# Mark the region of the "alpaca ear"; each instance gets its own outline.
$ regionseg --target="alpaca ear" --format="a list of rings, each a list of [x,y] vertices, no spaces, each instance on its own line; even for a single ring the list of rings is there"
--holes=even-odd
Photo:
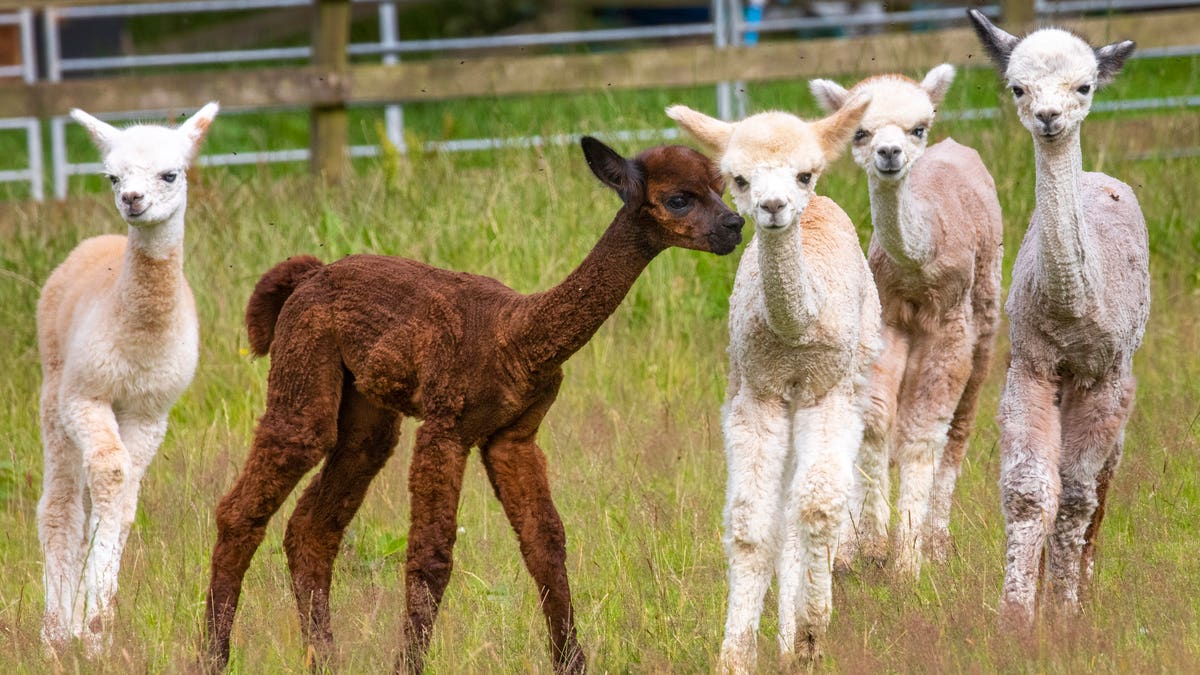
[[[219,109],[219,105],[215,100],[207,104],[189,118],[178,128],[188,139],[191,144],[189,159],[194,159],[197,154],[205,136]]]
[[[1132,54],[1136,46],[1134,41],[1126,40],[1107,45],[1094,50],[1098,65],[1097,87],[1105,86],[1113,81],[1122,68],[1124,63]]]
[[[115,139],[120,131],[111,125],[77,108],[69,111],[70,116],[87,130],[95,145],[102,155],[109,152]]]
[[[644,197],[644,180],[642,172],[635,162],[628,160],[600,141],[590,136],[584,136],[580,141],[587,163],[595,175],[606,185],[615,190],[625,203],[638,202]]]
[[[814,79],[809,82],[809,89],[821,109],[827,114],[835,112],[843,106],[849,98],[849,92],[845,88],[830,80],[822,79]]]
[[[839,156],[843,148],[858,127],[871,101],[871,97],[867,94],[859,93],[850,98],[846,103],[833,114],[813,124],[823,151],[827,159],[831,161]]]
[[[941,104],[957,73],[951,64],[942,64],[930,70],[926,75],[921,84],[921,88],[928,94],[935,107]]]
[[[985,49],[1002,76],[1006,74],[1009,57],[1014,47],[1019,43],[1020,39],[993,25],[982,13],[975,9],[968,9],[967,13],[975,31]]]
[[[734,125],[709,116],[682,105],[673,105],[665,109],[666,115],[675,121],[687,132],[710,151],[719,155],[724,153],[734,130]]]

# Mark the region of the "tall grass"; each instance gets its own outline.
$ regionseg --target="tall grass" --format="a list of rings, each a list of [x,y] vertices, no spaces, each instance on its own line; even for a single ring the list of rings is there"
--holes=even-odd
[[[299,252],[330,259],[366,251],[413,257],[446,267],[491,275],[526,293],[554,285],[581,260],[617,210],[617,198],[594,181],[576,148],[545,148],[464,157],[416,153],[367,165],[343,185],[327,188],[267,169],[193,171],[185,264],[202,316],[202,356],[195,381],[174,409],[167,437],[146,478],[138,517],[123,562],[115,646],[107,659],[89,663],[73,652],[56,662],[43,655],[38,636],[43,591],[35,519],[41,468],[37,420],[39,374],[32,317],[39,285],[80,238],[122,229],[107,197],[89,196],[58,204],[0,204],[0,401],[0,426],[9,438],[0,465],[0,667],[10,673],[180,671],[195,656],[214,529],[212,508],[241,468],[264,397],[267,362],[248,358],[240,316],[253,283],[272,263]],[[1152,231],[1154,302],[1145,344],[1137,359],[1138,401],[1101,539],[1095,590],[1080,621],[1049,626],[1030,643],[1017,644],[997,632],[995,610],[1003,566],[1003,526],[998,507],[995,412],[1004,359],[999,355],[985,391],[953,513],[956,550],[947,566],[929,568],[915,584],[899,583],[870,568],[838,580],[828,666],[839,671],[1195,671],[1200,664],[1200,564],[1194,550],[1200,541],[1200,284],[1200,224],[1194,215],[1200,164],[1194,160],[1132,161],[1110,156],[1085,127],[1085,161],[1134,185]],[[723,625],[725,574],[720,538],[724,469],[718,410],[724,388],[727,300],[737,259],[673,249],[652,263],[616,314],[566,367],[568,379],[540,434],[568,537],[569,565],[582,642],[596,670],[697,672],[710,669]],[[512,534],[478,462],[470,462],[464,486],[454,573],[435,631],[429,667],[436,672],[549,670],[544,625]],[[335,573],[332,604],[342,672],[376,672],[390,667],[400,643],[407,516],[406,474],[413,427],[409,421],[395,457],[377,480],[346,537]],[[306,664],[280,543],[290,501],[274,520],[247,577],[234,637],[233,670],[244,673],[303,671]],[[1007,259],[1013,258],[1032,207],[1032,154],[1028,135],[1006,118],[995,124],[941,124],[933,132],[977,147],[995,176],[1005,212]],[[817,191],[837,199],[868,236],[866,185],[857,168],[843,159],[822,179]],[[624,114],[616,100],[599,97],[584,127]],[[771,670],[775,623],[772,611],[764,621],[764,670]],[[675,100],[705,107],[708,91]],[[1177,125],[1196,124],[1196,116],[1181,112]]]

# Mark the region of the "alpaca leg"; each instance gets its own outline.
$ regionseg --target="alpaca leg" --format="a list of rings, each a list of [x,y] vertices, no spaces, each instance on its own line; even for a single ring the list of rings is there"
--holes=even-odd
[[[514,429],[503,432],[489,441],[482,455],[490,481],[518,538],[526,566],[537,585],[550,635],[551,652],[556,673],[582,673],[585,669],[585,657],[578,643],[566,567],[565,534],[561,520],[552,500],[545,469],[545,457],[531,434],[536,432],[536,422],[532,429]]]
[[[782,657],[781,666],[785,667],[793,652],[796,641],[797,627],[796,623],[797,607],[805,602],[802,578],[808,564],[805,556],[808,550],[807,530],[803,528],[796,514],[796,506],[784,490],[781,494],[781,508],[779,525],[779,548],[776,558],[775,569],[778,591],[778,645]],[[797,465],[797,455],[794,435],[790,448],[785,458],[783,471],[780,477],[781,491],[794,484]],[[841,526],[848,530],[850,517],[848,513]]]
[[[900,487],[897,503],[898,521],[893,534],[893,566],[897,573],[910,578],[919,575],[925,533],[928,527],[935,475],[945,449],[950,422],[970,375],[971,351],[966,335],[958,331],[939,336],[927,336],[913,348],[900,393],[895,435],[895,455],[900,471]]]
[[[333,566],[345,530],[361,505],[371,482],[391,456],[398,437],[397,413],[376,407],[366,400],[349,384],[344,391],[338,422],[337,443],[318,474],[304,491],[287,525],[284,543],[305,642],[314,647],[324,661],[332,652],[333,638],[330,626],[329,596]]]
[[[1027,367],[1014,361],[1010,366],[999,409],[1001,467],[1000,472],[1000,490],[1002,511],[1005,517],[1007,542],[1005,577],[1000,604],[1001,622],[1019,631],[1031,629],[1033,622],[1039,571],[1046,534],[1058,507],[1060,482],[1058,470],[1061,438],[1059,410],[1054,406],[1058,384],[1035,374]]]
[[[452,554],[456,536],[456,516],[468,447],[452,433],[427,420],[418,431],[410,468],[409,486],[411,519],[407,551],[406,574],[406,595],[407,617],[404,665],[411,673],[423,672],[424,657],[429,645],[432,627],[452,569]]]
[[[72,622],[72,633],[77,627],[85,629],[78,636],[84,638],[88,654],[97,654],[103,647],[105,628],[112,611],[110,602],[115,593],[120,560],[120,534],[125,492],[132,473],[131,458],[119,435],[117,420],[107,402],[76,398],[63,401],[63,427],[73,443],[81,448],[85,479],[92,507],[88,517],[85,555],[83,563],[83,615]]]
[[[949,529],[951,501],[974,424],[980,393],[989,370],[994,344],[993,335],[980,335],[976,341],[971,362],[971,372],[951,420],[945,448],[935,476],[931,500],[929,530],[925,550],[935,562],[945,562],[949,556],[951,541]]]
[[[39,538],[45,559],[44,578],[46,600],[42,631],[42,639],[54,647],[63,646],[72,634],[72,623],[81,625],[82,615],[75,617],[75,605],[82,572],[82,546],[86,516],[83,505],[84,481],[81,452],[68,438],[59,421],[56,400],[44,396],[42,408],[42,435],[44,450],[43,490],[37,509]]]
[[[343,383],[343,371],[336,347],[331,336],[304,330],[282,331],[289,322],[287,312],[281,318],[273,345],[266,411],[260,420],[250,453],[238,478],[216,508],[217,539],[213,553],[211,577],[206,606],[206,656],[210,670],[222,670],[229,658],[229,639],[243,578],[270,519],[303,475],[315,466],[333,448],[337,437],[337,419]]]
[[[1079,596],[1082,600],[1090,588],[1094,573],[1094,565],[1096,538],[1105,513],[1109,486],[1114,473],[1121,459],[1123,449],[1119,443],[1117,449],[1108,459],[1097,478],[1096,492],[1097,498],[1097,507],[1084,535],[1084,545],[1081,553],[1080,568]]]
[[[848,565],[857,554],[880,564],[886,559],[888,528],[891,515],[889,506],[890,492],[889,479],[890,437],[897,406],[898,393],[908,359],[909,346],[908,337],[893,328],[885,326],[883,331],[884,349],[871,368],[869,395],[865,416],[865,429],[853,478],[853,492],[847,527],[843,534],[843,543],[839,558]]]
[[[122,440],[131,455],[131,474],[123,502],[120,541],[120,550],[124,550],[132,525],[135,520],[141,482],[165,435],[167,427],[167,416],[160,417],[128,418],[123,416],[118,418],[119,428]]]
[[[1131,378],[1127,381],[1100,382],[1089,389],[1077,389],[1068,385],[1064,387],[1062,405],[1062,434],[1063,442],[1060,466],[1061,490],[1060,503],[1049,545],[1048,565],[1050,594],[1058,607],[1068,612],[1077,612],[1079,608],[1078,594],[1085,533],[1098,509],[1097,481],[1107,466],[1111,472],[1116,466],[1109,461],[1120,454],[1125,423],[1131,410],[1133,383]]]
[[[779,547],[779,522],[781,481],[790,447],[790,424],[786,402],[779,400],[760,400],[745,391],[732,396],[725,411],[724,430],[728,471],[724,543],[729,562],[729,593],[727,617],[720,658],[721,670],[734,673],[753,672],[756,658],[756,635],[765,594]]]
[[[847,508],[853,477],[855,455],[862,441],[864,424],[858,406],[849,393],[833,392],[815,408],[798,410],[793,417],[794,445],[798,460],[794,479],[787,491],[788,508],[785,512],[787,520],[799,523],[802,534],[800,538],[805,548],[799,573],[801,586],[800,601],[794,609],[797,627],[794,643],[797,655],[804,663],[820,659],[831,617],[832,603],[832,569],[838,552],[842,518]]]

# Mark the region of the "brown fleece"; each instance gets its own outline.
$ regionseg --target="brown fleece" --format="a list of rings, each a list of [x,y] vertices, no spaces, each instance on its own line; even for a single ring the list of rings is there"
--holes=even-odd
[[[491,483],[516,534],[527,567],[538,586],[549,633],[555,671],[583,672],[586,661],[577,640],[565,562],[565,532],[550,495],[545,459],[535,440],[540,423],[556,397],[566,359],[584,345],[619,304],[650,259],[672,245],[724,254],[740,243],[742,220],[721,202],[722,180],[709,159],[679,145],[654,148],[629,161],[590,137],[583,140],[584,153],[594,173],[626,202],[592,251],[561,285],[539,294],[521,295],[490,278],[442,270],[400,257],[353,255],[326,266],[307,256],[289,259],[264,274],[246,310],[252,348],[272,354],[267,400],[245,468],[216,511],[218,528],[206,614],[208,666],[220,671],[228,661],[230,633],[243,577],[270,518],[302,476],[324,458],[326,464],[301,497],[287,528],[285,546],[306,639],[325,660],[332,650],[328,603],[332,569],[344,529],[360,506],[369,484],[391,454],[400,414],[421,418],[410,468],[411,519],[406,562],[406,646],[398,667],[420,673],[438,607],[450,578],[459,493],[469,448],[478,446]]]

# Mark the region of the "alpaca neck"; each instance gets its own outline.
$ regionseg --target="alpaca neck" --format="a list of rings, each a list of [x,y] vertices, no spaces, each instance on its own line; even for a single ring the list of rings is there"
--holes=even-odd
[[[120,317],[145,328],[153,330],[166,324],[182,299],[183,267],[184,209],[181,207],[171,218],[157,225],[129,228],[128,239],[123,267],[118,280],[118,313]]]
[[[616,310],[642,271],[662,249],[647,242],[627,210],[623,207],[601,238],[577,268],[558,286],[530,297],[514,338],[520,340],[529,363],[534,371],[558,366],[586,344],[609,316]]]
[[[906,269],[918,269],[927,264],[933,256],[932,233],[928,222],[920,216],[917,201],[908,186],[908,177],[895,181],[882,181],[870,175],[869,182],[873,236],[886,254],[900,266]]]
[[[761,227],[755,235],[758,240],[757,254],[766,313],[767,324],[775,334],[786,340],[799,338],[817,317],[823,302],[823,289],[813,274],[804,254],[802,243],[803,237],[801,223],[797,222],[780,232],[773,232]]]
[[[1091,251],[1081,196],[1082,166],[1079,131],[1077,127],[1058,143],[1048,144],[1035,141],[1036,181],[1036,208],[1041,220],[1038,245],[1041,286],[1051,301],[1061,310],[1072,316],[1082,316],[1095,304],[1096,282],[1095,257]]]

